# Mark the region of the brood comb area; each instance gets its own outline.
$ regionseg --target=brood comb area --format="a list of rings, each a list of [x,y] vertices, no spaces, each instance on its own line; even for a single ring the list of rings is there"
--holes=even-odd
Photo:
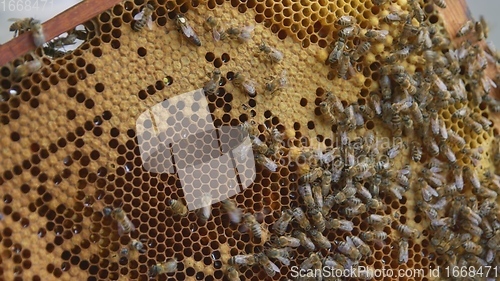
[[[1,68],[0,139],[2,146],[0,161],[0,280],[232,280],[312,280],[316,278],[294,278],[293,268],[316,269],[324,265],[342,270],[363,265],[375,269],[422,269],[425,276],[392,277],[396,280],[458,279],[446,276],[445,266],[499,266],[500,225],[497,194],[500,190],[500,142],[495,125],[488,119],[499,112],[499,102],[487,94],[496,90],[494,82],[483,74],[487,65],[496,66],[496,53],[478,47],[484,36],[480,24],[468,24],[458,33],[464,40],[453,49],[440,17],[444,1],[307,1],[136,1],[125,1],[84,24],[86,41],[74,51],[46,49],[14,60]],[[224,202],[212,204],[209,218],[204,223],[199,212],[183,212],[184,197],[177,173],[151,173],[143,168],[135,122],[141,113],[168,98],[203,87],[215,126],[240,126],[249,132],[257,166],[257,176],[251,186]],[[181,13],[199,37],[201,47],[174,24]],[[153,28],[138,28],[136,14],[152,10]],[[390,280],[387,276],[364,275],[352,279]],[[439,278],[429,277],[429,270],[440,266],[442,270]],[[496,280],[494,270],[479,280]],[[238,209],[226,212],[232,201]],[[198,110],[192,107],[183,111],[185,115]],[[31,60],[28,76],[24,63]],[[43,67],[34,67],[39,56]]]

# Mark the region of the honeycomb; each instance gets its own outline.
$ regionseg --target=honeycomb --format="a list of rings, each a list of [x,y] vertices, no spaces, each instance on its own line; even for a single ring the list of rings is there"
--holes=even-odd
[[[379,269],[423,269],[424,276],[403,277],[363,276],[358,279],[390,280],[422,280],[447,279],[444,266],[498,265],[495,239],[499,237],[497,215],[499,130],[486,120],[496,118],[493,98],[479,93],[486,82],[481,68],[464,59],[450,81],[441,76],[452,94],[442,93],[432,73],[427,56],[437,54],[436,63],[449,52],[450,46],[437,43],[456,36],[445,33],[438,1],[416,1],[426,17],[420,24],[413,15],[406,24],[433,30],[429,36],[436,41],[422,50],[417,34],[405,35],[405,21],[390,23],[384,19],[393,13],[403,18],[413,12],[412,1],[289,0],[145,1],[125,1],[84,24],[89,37],[75,50],[58,57],[43,55],[41,50],[13,60],[0,68],[1,103],[0,110],[1,174],[0,280],[148,280],[152,266],[176,258],[176,271],[155,276],[159,280],[286,280],[293,277],[292,267],[302,266],[312,253],[332,259],[344,269],[356,265]],[[170,205],[173,199],[187,205],[179,174],[162,172],[165,159],[156,154],[154,172],[145,168],[139,147],[139,137],[153,148],[158,142],[137,134],[136,122],[141,113],[177,95],[205,87],[216,68],[223,76],[215,82],[215,93],[206,95],[211,119],[215,127],[249,125],[252,138],[273,149],[262,158],[273,162],[257,161],[255,178],[249,187],[229,198],[242,212],[253,215],[262,230],[261,239],[246,222],[233,223],[220,202],[214,202],[205,223],[194,210],[184,216],[174,213]],[[290,265],[271,257],[278,270],[271,278],[262,265],[229,265],[234,256],[267,253],[275,245],[276,223],[287,210],[301,209],[315,229],[322,228],[314,221],[303,189],[308,180],[313,189],[322,184],[335,197],[347,191],[344,187],[353,184],[357,192],[326,211],[327,229],[321,232],[328,242],[314,241],[316,251],[311,251],[302,245],[288,250]],[[372,42],[368,52],[361,54],[343,76],[340,62],[329,63],[333,46],[339,41],[339,17],[352,15],[362,32],[347,38],[345,50],[352,53],[366,41],[366,29],[389,30],[384,40]],[[431,98],[419,92],[410,96],[412,103],[420,105],[429,135],[438,127],[436,136],[426,137],[425,128],[412,115],[413,126],[402,125],[396,106],[406,106],[404,92],[416,87],[422,89],[430,76],[434,79]],[[215,40],[205,24],[210,15],[224,28],[254,26],[251,40]],[[210,134],[183,140],[194,155],[178,153],[186,166],[199,151],[214,157],[221,154]],[[198,48],[175,26],[176,15],[183,13],[203,44]],[[153,29],[133,30],[134,18],[148,4],[153,5]],[[461,52],[472,53],[474,63],[482,58],[472,32],[455,47]],[[14,77],[16,67],[42,56],[43,67],[19,80]],[[369,247],[370,254],[357,257],[356,250],[343,250],[350,237],[360,237]],[[330,102],[329,93],[337,97],[346,113],[330,116],[322,111],[321,103]],[[233,82],[237,72],[246,76],[256,85],[257,94],[251,97]],[[127,234],[106,208],[123,210],[133,227]],[[258,48],[262,42],[284,54],[283,60],[274,62]],[[438,143],[441,126],[464,140],[465,145],[449,140]],[[361,106],[372,107],[377,98],[382,101],[382,113],[374,116],[360,112]],[[402,66],[415,83],[404,87],[393,67]],[[298,219],[291,220],[284,235],[291,236],[299,229],[311,237]],[[271,94],[266,87],[284,74],[287,81]],[[387,58],[407,46],[414,46],[408,55],[398,56],[394,65]],[[371,133],[377,141],[390,140],[378,150],[366,144]],[[463,169],[464,187],[459,189],[456,174],[450,162]],[[352,230],[332,227],[331,218],[352,224]],[[465,98],[460,99],[452,81],[464,81]],[[402,262],[400,255],[401,241],[408,240],[408,259]],[[383,76],[389,76],[391,96],[383,98]],[[330,182],[323,177],[327,169],[337,172],[338,178]],[[369,222],[376,215],[390,220],[374,225]],[[175,123],[199,110],[191,106]],[[401,224],[417,231],[419,235],[401,232]],[[129,247],[133,241],[143,241],[142,251]],[[371,175],[360,171],[360,164],[370,164]],[[231,167],[215,167],[222,173],[235,174]],[[430,276],[429,271],[440,266],[440,277]],[[241,277],[228,278],[230,267]],[[381,239],[368,239],[367,233],[377,233]],[[326,155],[335,152],[335,161],[327,161]],[[421,159],[412,149],[421,145]],[[420,179],[429,182],[424,194]],[[190,120],[204,128],[206,121]],[[376,202],[381,206],[369,205],[368,196]],[[204,178],[190,180],[203,185]],[[431,141],[436,138],[437,154]],[[217,184],[227,184],[222,177]],[[363,187],[372,195],[363,194]]]

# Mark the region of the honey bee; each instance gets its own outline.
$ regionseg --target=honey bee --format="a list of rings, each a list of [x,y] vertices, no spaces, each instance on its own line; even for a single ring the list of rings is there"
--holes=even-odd
[[[371,119],[375,117],[375,113],[369,106],[365,105],[361,105],[358,107],[362,114],[364,114],[367,118]]]
[[[388,15],[384,17],[384,21],[389,24],[401,22],[406,22],[406,21],[408,18],[408,14],[403,13],[399,11],[391,11]]]
[[[432,156],[436,156],[439,155],[439,147],[434,138],[427,138],[425,139],[424,140],[424,144],[426,148]]]
[[[412,141],[411,144],[411,156],[413,161],[416,162],[420,162],[420,161],[422,157],[422,148],[421,144],[417,141]]]
[[[280,236],[279,238],[277,237],[272,237],[271,240],[272,243],[279,247],[290,247],[295,248],[300,246],[301,244],[300,239],[294,237],[284,236]]]
[[[468,220],[461,223],[461,225],[462,229],[473,235],[477,236],[481,236],[483,234],[483,230],[477,225]]]
[[[42,62],[39,58],[35,58],[31,61],[27,61],[15,67],[13,71],[13,78],[14,80],[18,80],[28,76],[42,68]]]
[[[487,244],[488,248],[493,249],[498,249],[498,248],[500,244],[500,230],[496,230],[494,235],[487,241]]]
[[[246,226],[250,229],[253,236],[260,240],[262,237],[262,227],[257,221],[254,215],[249,213],[247,213],[243,216]]]
[[[299,207],[297,207],[293,209],[293,214],[298,223],[301,228],[307,231],[308,231],[311,229],[311,225],[305,214],[301,208]]]
[[[454,163],[456,162],[456,158],[455,154],[452,149],[448,146],[446,142],[442,141],[440,144],[440,150],[447,158],[450,163]]]
[[[383,240],[387,239],[387,233],[386,233],[383,231],[368,231],[360,233],[360,238],[365,242],[373,242],[378,240],[379,241],[385,241]]]
[[[415,95],[417,91],[416,87],[411,83],[410,76],[406,73],[402,73],[404,74],[397,74],[394,76],[394,80],[404,89],[411,95]]]
[[[273,226],[273,230],[280,235],[282,235],[285,233],[288,226],[293,217],[293,214],[291,210],[287,209],[285,210],[283,210],[280,218],[275,222]]]
[[[321,204],[319,204],[319,198],[317,199],[316,200],[317,205],[321,208],[323,207],[323,198],[329,195],[331,191],[332,174],[329,170],[325,170],[322,175],[321,178],[321,187],[320,185],[321,191]]]
[[[235,86],[240,88],[240,89],[251,97],[255,97],[256,95],[255,83],[254,81],[247,78],[243,75],[238,72],[234,74],[234,77],[232,81]]]
[[[323,172],[323,169],[321,168],[315,168],[312,170],[305,174],[300,177],[299,182],[304,183],[311,183],[313,182],[322,176]]]
[[[414,229],[408,226],[403,224],[400,224],[396,227],[399,232],[405,237],[413,239],[418,239],[420,236],[420,232],[416,229]]]
[[[458,59],[457,52],[454,50],[449,50],[445,55],[450,65],[449,66],[449,70],[453,73],[451,74],[457,75],[460,71],[460,67]],[[463,81],[462,82],[463,84]]]
[[[385,216],[374,214],[372,214],[366,218],[366,222],[371,225],[384,227],[391,224],[391,218],[387,216]]]
[[[369,102],[373,108],[373,110],[372,110],[375,114],[376,116],[380,117],[382,114],[381,99],[379,95],[374,93],[372,93],[369,98]],[[390,91],[390,88],[389,89]]]
[[[434,4],[441,8],[443,8],[443,9],[447,7],[445,0],[433,0]]]
[[[474,28],[474,22],[469,20],[459,29],[456,35],[456,37],[462,37],[468,35]]]
[[[168,204],[172,210],[173,214],[175,215],[179,215],[182,217],[183,217],[187,216],[188,212],[188,211],[187,207],[179,200],[171,199],[168,202]]]
[[[345,39],[353,37],[358,35],[359,34],[361,29],[357,26],[348,26],[350,27],[346,27],[340,30],[338,34],[339,36],[340,37]]]
[[[369,29],[365,32],[364,36],[366,39],[372,42],[385,42],[389,33],[389,31],[387,30],[381,30]]]
[[[408,18],[405,23],[403,27],[403,31],[402,32],[401,37],[405,38],[407,37],[417,36],[421,29],[418,27],[413,25],[410,18]]]
[[[335,42],[333,49],[329,55],[328,61],[332,64],[340,59],[341,56],[344,51],[346,44],[345,39],[341,37]]]
[[[409,3],[412,10],[413,16],[414,17],[416,18],[419,23],[423,23],[423,22],[425,19],[425,13],[421,7],[417,0],[409,0],[408,3]]]
[[[478,226],[482,220],[482,218],[474,211],[468,206],[460,206],[459,210],[460,214],[473,224],[474,226]]]
[[[275,272],[280,272],[280,269],[272,262],[269,259],[264,253],[259,253],[255,255],[255,257],[256,261],[263,267],[268,276],[272,277],[277,273]]]
[[[347,207],[342,210],[342,213],[348,217],[351,218],[361,214],[367,211],[366,206],[367,205],[361,204],[358,205],[353,207]]]
[[[400,264],[404,264],[408,262],[408,252],[409,244],[407,239],[406,238],[402,238],[399,242],[399,262]]]
[[[245,26],[241,28],[239,28],[231,27],[227,29],[227,33],[231,39],[235,39],[242,43],[248,42],[252,37],[252,33],[255,28],[253,25],[249,25],[251,26]]]
[[[178,14],[175,19],[175,23],[177,27],[188,40],[188,41],[197,46],[202,46],[201,42],[199,38],[192,27],[189,24],[187,20],[184,15]]]
[[[226,31],[224,31],[215,18],[211,16],[209,16],[205,21],[205,28],[211,31],[213,39],[217,42],[226,39],[227,36]]]
[[[307,270],[317,266],[318,264],[321,265],[322,263],[320,258],[318,254],[314,253],[311,253],[309,257],[305,260],[304,260],[300,266],[300,269],[303,270]]]
[[[330,218],[331,219],[327,220],[325,225],[326,227],[326,229],[332,229],[334,230],[339,229],[347,232],[351,232],[352,231],[354,226],[352,222],[350,221],[338,219]]]
[[[334,202],[337,204],[341,204],[345,202],[348,199],[352,197],[356,194],[357,191],[355,187],[348,184],[346,184],[346,186],[334,196]]]
[[[260,154],[256,154],[255,157],[256,162],[262,165],[272,172],[276,172],[277,168],[277,164],[266,156]]]
[[[324,204],[322,190],[322,186],[318,183],[313,183],[312,190],[313,197],[316,205],[319,210],[320,210],[323,208]]]
[[[376,198],[374,198],[367,200],[366,205],[369,208],[373,210],[386,210],[386,206],[385,205],[381,200]]]
[[[473,113],[471,116],[472,120],[473,119],[482,126],[483,130],[487,131],[491,128],[492,122],[492,121],[487,118],[483,116],[478,113]]]
[[[210,194],[204,194],[201,199],[201,205],[199,210],[198,208],[197,214],[199,218],[202,223],[206,223],[209,218],[210,218],[212,210],[212,198]]]
[[[352,54],[351,57],[352,60],[355,61],[359,60],[360,57],[364,55],[369,51],[371,47],[371,43],[369,42],[364,42],[360,44]]]
[[[47,47],[43,47],[43,52],[44,54],[53,58],[58,58],[63,57],[69,53],[69,52],[64,51],[49,47],[50,46],[45,46]]]
[[[299,239],[300,243],[305,249],[309,251],[313,251],[315,250],[315,246],[311,239],[303,232],[296,230],[294,230],[292,234],[293,237]]]
[[[158,275],[172,273],[176,271],[177,267],[177,258],[173,258],[166,261],[167,262],[158,263],[150,268],[148,273],[150,277],[154,277]]]
[[[431,39],[432,41],[432,45],[435,47],[440,47],[449,46],[450,43],[449,39],[446,38],[442,36],[438,36],[436,35]]]
[[[484,259],[480,258],[475,255],[468,253],[463,255],[465,259],[468,263],[469,265],[477,268],[482,267],[488,266],[488,264]]]
[[[211,79],[203,86],[203,90],[206,95],[211,95],[215,94],[219,86],[221,78],[221,73],[220,69],[216,68],[214,70],[211,75]]]
[[[350,62],[350,56],[348,52],[344,51],[339,59],[338,68],[338,78],[342,78],[345,80],[347,80],[347,73],[350,67],[352,67],[351,63]]]
[[[463,244],[463,248],[468,252],[477,255],[481,255],[482,251],[483,253],[483,248],[479,245],[471,241],[468,241]]]
[[[77,37],[76,33],[70,31],[66,37],[60,37],[51,41],[50,40],[47,44],[47,48],[52,49],[64,48],[64,46],[72,45],[76,43]],[[45,51],[45,46],[44,49]]]
[[[226,268],[227,273],[227,277],[228,281],[239,281],[240,279],[239,273],[238,270],[231,266],[230,266]]]
[[[325,220],[322,214],[317,208],[313,208],[308,211],[309,214],[313,225],[318,231],[323,232],[325,229]]]
[[[233,256],[228,260],[228,264],[234,266],[232,265],[245,266],[251,266],[257,263],[256,255],[250,254],[246,255],[237,255]]]
[[[154,11],[154,7],[150,4],[147,4],[142,10],[142,11],[135,15],[134,18],[135,21],[132,27],[134,31],[138,31],[142,30],[146,24],[151,31],[153,27],[152,15]]]
[[[465,177],[466,178],[468,179],[474,189],[478,190],[481,186],[479,178],[477,172],[476,173],[475,169],[472,169],[468,166],[464,166],[463,169],[463,173]]]
[[[135,227],[126,214],[123,210],[122,208],[116,208],[111,212],[111,216],[118,222],[118,229],[119,235],[126,234],[127,234],[135,230]]]
[[[263,52],[268,55],[269,59],[274,63],[278,63],[283,60],[284,56],[283,53],[274,48],[269,46],[268,46],[263,40],[259,46],[259,49],[262,53]]]
[[[324,200],[324,205],[321,211],[322,211],[323,215],[326,216],[327,216],[329,212],[333,207],[336,203],[335,195],[331,194],[329,194]]]
[[[495,204],[488,200],[484,200],[479,207],[478,214],[479,216],[483,218],[489,215],[494,208],[495,208]],[[487,220],[482,220],[485,221]]]
[[[383,75],[380,79],[379,81],[381,93],[384,100],[388,100],[389,99],[392,97],[391,82],[389,76],[385,75]]]
[[[279,77],[275,77],[277,78],[271,77],[271,82],[266,83],[265,89],[266,93],[271,94],[277,91],[286,87],[288,83],[286,72],[284,69]]]
[[[434,188],[427,184],[427,183],[423,178],[419,178],[417,181],[417,183],[421,191],[423,200],[427,202],[429,202],[432,198],[433,197],[438,197],[439,195],[437,191]]]
[[[130,249],[135,250],[141,253],[145,253],[146,251],[145,247],[143,243],[147,241],[146,239],[136,240],[138,239],[132,239],[130,245]]]
[[[309,183],[305,183],[299,187],[299,193],[302,197],[306,206],[309,208],[311,208],[315,207],[315,203],[314,199],[312,195],[312,191],[311,186]]]
[[[320,248],[327,249],[327,250],[331,248],[331,244],[329,240],[318,230],[314,229],[311,229],[309,232],[310,236],[311,234],[312,239]]]
[[[274,151],[267,145],[263,142],[257,137],[253,137],[252,139],[251,137],[252,143],[252,149],[260,154],[268,156],[274,154]]]
[[[336,125],[338,122],[337,118],[336,118],[334,113],[331,110],[327,103],[327,102],[324,101],[320,103],[320,109],[322,114],[328,117],[329,121],[334,125]]]
[[[346,16],[341,16],[336,22],[336,24],[342,27],[348,27],[353,25],[356,24],[356,18],[355,18],[351,16],[345,15]]]
[[[33,18],[21,18],[23,19],[17,18],[10,18],[7,20],[13,22],[10,27],[9,30],[14,33],[14,37],[30,30],[32,26],[35,22],[39,22],[39,21]]]
[[[289,254],[289,252],[292,250],[289,248],[281,248],[279,249],[275,248],[265,249],[265,254],[266,254],[268,258],[280,260],[279,261],[284,265],[290,266]]]
[[[451,144],[456,146],[461,149],[465,147],[466,143],[464,139],[454,131],[450,129],[449,131],[448,129],[448,137],[447,141]]]
[[[231,222],[237,224],[239,224],[241,222],[242,214],[242,210],[236,206],[236,205],[233,200],[227,199],[222,201],[221,202],[222,206],[226,212],[227,212]]]
[[[437,209],[432,208],[429,204],[423,201],[417,201],[417,203],[416,205],[418,209],[426,214],[430,221],[433,221],[437,219],[438,218],[438,214],[436,210]]]
[[[368,170],[369,170],[370,167],[368,163],[364,162],[361,162],[349,168],[349,176],[353,177],[354,176],[358,174],[362,173]]]
[[[353,244],[358,248],[359,252],[362,256],[369,256],[373,253],[372,252],[370,248],[363,240],[356,236],[351,236],[349,237]]]
[[[362,256],[362,255],[353,242],[349,236],[347,236],[345,241],[341,241],[338,245],[337,249],[342,253],[348,257],[353,260],[360,260]]]
[[[392,127],[392,132],[395,138],[396,137],[401,137],[402,135],[403,128],[402,124],[402,120],[400,114],[396,112],[394,112],[391,119]]]

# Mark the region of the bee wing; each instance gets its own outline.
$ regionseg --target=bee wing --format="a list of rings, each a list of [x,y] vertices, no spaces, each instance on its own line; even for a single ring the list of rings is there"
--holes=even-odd
[[[214,40],[217,42],[221,40],[221,36],[220,32],[216,29],[214,28],[212,31],[212,35]]]
[[[242,29],[242,31],[250,33],[251,32],[255,29],[255,26],[251,25],[249,26],[244,26]]]
[[[118,232],[119,236],[122,236],[124,233],[124,229],[120,223],[118,223]]]
[[[269,271],[272,272],[272,274],[273,276],[274,274],[275,271],[276,272],[280,272],[280,271],[279,267],[275,265],[272,261],[269,261],[269,263],[270,269],[271,267],[274,272]],[[270,275],[271,275],[271,274],[268,274]],[[267,269],[266,270],[267,272]]]
[[[152,17],[150,16],[147,20],[147,25],[149,29],[149,30],[153,30],[154,25],[153,24]]]
[[[290,264],[290,260],[288,258],[284,257],[277,257],[278,260],[284,265],[289,266]],[[280,270],[276,271],[279,272],[279,271]]]
[[[135,21],[142,19],[143,15],[144,15],[144,11],[142,11],[138,13],[134,16],[134,20],[137,20]]]
[[[9,18],[8,21],[15,22],[25,20],[22,18]]]
[[[181,29],[185,36],[189,38],[191,37],[195,37],[196,35],[194,31],[191,26],[190,26],[186,24],[182,24],[181,27]]]

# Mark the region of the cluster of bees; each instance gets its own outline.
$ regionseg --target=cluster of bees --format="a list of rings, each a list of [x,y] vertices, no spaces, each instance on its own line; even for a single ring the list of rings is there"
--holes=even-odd
[[[14,33],[14,37],[29,31],[31,31],[33,40],[36,47],[42,47],[42,55],[54,58],[64,57],[67,53],[64,49],[65,46],[73,45],[76,44],[77,40],[86,40],[88,35],[87,31],[73,29],[67,33],[67,36],[57,38],[48,42],[44,47],[46,41],[41,22],[39,20],[32,18],[26,18],[20,19],[16,18],[12,18],[8,20],[13,22],[9,30]],[[43,65],[43,63],[40,57],[31,52],[30,55],[33,59],[16,66],[13,72],[13,79],[18,80],[40,70]]]
[[[447,125],[440,112],[453,106],[458,107],[451,116],[452,120],[464,122],[465,130],[477,135],[487,132],[491,134],[491,120],[472,109],[483,103],[488,104],[492,112],[498,112],[500,102],[488,96],[497,86],[498,76],[493,80],[483,74],[488,65],[493,64],[498,68],[498,55],[491,43],[485,51],[479,47],[479,43],[487,38],[487,26],[484,20],[467,22],[458,30],[456,37],[466,38],[457,49],[452,48],[449,39],[439,34],[435,27],[425,24],[425,14],[417,1],[408,1],[408,13],[390,7],[391,12],[382,20],[400,30],[394,50],[385,57],[379,71],[379,92],[370,94],[366,105],[352,104],[344,107],[338,98],[329,92],[319,106],[325,117],[338,127],[341,141],[346,133],[364,124],[364,119],[378,118],[391,129],[394,138],[408,137],[398,149],[409,148],[411,161],[425,166],[413,176],[410,162],[397,172],[392,171],[392,148],[385,153],[389,161],[374,161],[370,160],[346,164],[343,171],[329,169],[335,175],[348,175],[347,181],[363,180],[368,190],[358,194],[366,200],[363,194],[375,196],[372,190],[380,190],[398,199],[410,188],[421,196],[417,200],[417,210],[428,219],[431,242],[438,254],[446,255],[450,265],[469,266],[482,266],[499,264],[498,252],[500,239],[500,225],[498,208],[496,200],[500,187],[499,171],[487,171],[481,181],[475,168],[479,166],[485,152],[482,147],[471,148],[462,136]],[[351,62],[358,61],[370,50],[371,42],[384,42],[390,31],[369,29],[362,31],[352,16],[343,16],[335,23],[342,28],[338,31],[339,38],[333,45],[329,58],[331,64],[337,63],[338,77],[347,79],[347,72],[354,72]],[[418,238],[418,232],[406,226],[397,226],[404,238],[399,241],[399,262],[407,261],[408,238]],[[337,156],[352,159],[362,153],[370,154],[371,147],[365,147],[360,151],[348,152],[342,146],[322,153],[321,158],[335,151]],[[405,67],[406,61],[411,56],[418,56],[417,63],[422,68],[413,74]],[[357,36],[362,39],[354,51],[346,51],[346,39]],[[344,189],[350,186],[352,196],[364,186],[359,183],[343,182]],[[498,166],[498,144],[493,146],[494,163]],[[383,221],[382,225],[390,225],[391,218],[377,216],[377,221]],[[444,1],[433,1],[438,7],[446,8]],[[305,176],[322,174],[316,168]],[[353,211],[347,207],[340,210],[345,215]],[[429,156],[423,164],[421,156],[424,152]],[[387,1],[372,1],[377,5],[385,5]],[[377,159],[375,154],[362,159]],[[346,193],[342,189],[338,194],[343,198]],[[470,158],[470,165],[460,160]],[[358,208],[363,212],[369,211],[367,207]],[[342,254],[344,249],[337,247]],[[494,142],[498,143],[498,135]]]
[[[253,25],[238,27],[232,26],[226,29],[215,17],[209,16],[204,23],[204,29],[212,34],[213,41],[217,42],[229,39],[234,40],[240,43],[246,43],[252,39],[252,33],[254,29]],[[189,42],[198,47],[202,45],[201,40],[184,15],[177,14],[175,20],[175,24],[177,28]],[[134,16],[135,21],[132,25],[133,30],[140,31],[147,25],[151,30],[153,26],[152,16],[154,8],[151,4],[147,4],[139,13]],[[233,81],[234,85],[253,98],[257,94],[255,82],[242,73],[235,73]],[[209,79],[203,87],[205,94],[210,95],[216,94],[221,82],[221,71],[217,68],[209,75]],[[284,57],[283,53],[275,48],[268,45],[262,41],[257,48],[266,55],[272,63],[278,63],[282,61]],[[287,86],[286,72],[284,72],[278,77],[271,77],[269,82],[265,85],[265,92],[271,94]]]
[[[128,235],[132,232],[136,230],[134,225],[127,215],[123,209],[119,207],[114,209],[106,206],[103,210],[103,214],[106,216],[111,216],[117,222],[118,226],[118,232],[120,236],[125,234]],[[175,257],[166,261],[157,263],[149,268],[148,273],[150,277],[154,277],[163,274],[172,273],[176,271],[177,267],[177,260]],[[146,248],[144,244],[145,240],[132,239],[127,247],[123,247],[120,251],[120,255],[123,257],[130,257],[130,251],[136,251],[140,253],[146,253]]]

